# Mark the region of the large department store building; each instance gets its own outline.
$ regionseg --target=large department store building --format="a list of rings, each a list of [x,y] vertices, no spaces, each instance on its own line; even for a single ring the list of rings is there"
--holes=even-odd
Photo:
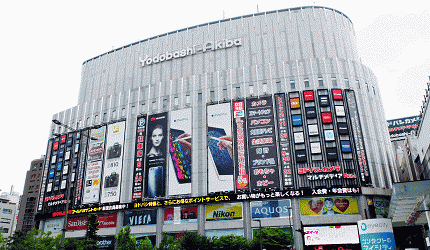
[[[210,237],[233,234],[252,238],[252,229],[260,227],[294,227],[296,249],[312,248],[322,244],[350,245],[358,248],[357,220],[381,216],[388,207],[394,158],[390,144],[381,97],[376,78],[370,69],[363,65],[357,52],[356,39],[352,22],[345,14],[331,8],[312,6],[258,13],[202,24],[153,37],[113,50],[84,62],[78,104],[52,117],[74,130],[53,123],[48,143],[38,208],[42,228],[58,232],[62,225],[67,193],[70,189],[69,218],[66,237],[82,237],[85,233],[84,218],[88,212],[98,212],[100,224],[99,234],[111,238],[125,225],[131,224],[131,233],[137,237],[148,235],[159,244],[162,232],[179,235],[187,229]],[[311,238],[314,228],[319,228],[321,238]],[[341,237],[333,237],[333,225],[338,226]]]

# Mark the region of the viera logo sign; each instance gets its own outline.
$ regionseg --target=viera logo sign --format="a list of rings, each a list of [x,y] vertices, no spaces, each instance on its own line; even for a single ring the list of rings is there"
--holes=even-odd
[[[211,41],[200,45],[196,45],[182,49],[164,53],[165,54],[158,54],[153,57],[149,57],[147,54],[144,58],[139,57],[139,61],[142,67],[149,65],[184,57],[200,53],[204,53],[209,51],[213,51],[223,49],[240,46],[242,45],[242,38],[237,38],[235,39],[226,39],[218,41]]]

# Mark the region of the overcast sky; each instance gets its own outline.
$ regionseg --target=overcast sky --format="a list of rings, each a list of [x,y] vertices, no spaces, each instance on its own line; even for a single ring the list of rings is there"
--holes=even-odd
[[[310,5],[325,6],[341,11],[352,20],[357,36],[359,52],[363,64],[371,68],[377,77],[384,103],[387,119],[418,115],[421,107],[430,70],[430,1],[255,1],[185,1],[101,1],[97,0],[89,1],[32,1],[1,1],[0,6],[0,78],[2,88],[0,101],[1,113],[0,129],[3,133],[0,152],[0,189],[7,192],[13,184],[16,191],[22,193],[26,172],[29,168],[31,161],[45,154],[50,124],[53,114],[77,105],[82,62],[116,48],[160,34],[204,23],[223,19],[223,11],[226,18],[249,14],[257,12],[257,4],[260,12]]]

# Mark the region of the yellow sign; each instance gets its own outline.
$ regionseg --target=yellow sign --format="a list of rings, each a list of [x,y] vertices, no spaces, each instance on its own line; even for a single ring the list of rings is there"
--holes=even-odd
[[[357,198],[353,197],[325,197],[327,198],[304,199],[300,199],[300,205],[301,215],[305,216],[308,215],[324,215],[345,214],[357,214],[359,213],[358,209],[358,205]]]
[[[242,219],[242,203],[226,203],[222,204],[206,205],[206,221],[225,220],[238,219]]]

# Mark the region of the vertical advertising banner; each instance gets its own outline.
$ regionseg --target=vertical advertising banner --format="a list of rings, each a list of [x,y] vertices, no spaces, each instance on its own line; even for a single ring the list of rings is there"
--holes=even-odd
[[[369,184],[371,183],[371,180],[367,163],[367,159],[364,145],[364,141],[362,133],[358,111],[357,103],[356,101],[354,92],[347,90],[346,93],[347,101],[349,109],[351,124],[352,129],[354,137],[355,145],[357,153],[358,162],[359,166],[360,176],[362,183]]]
[[[264,188],[279,188],[279,172],[277,154],[276,140],[274,119],[273,110],[273,102],[271,97],[263,97],[259,98],[247,99],[246,104],[248,139],[249,160],[250,170],[250,185],[252,190]]]
[[[43,208],[44,199],[45,191],[47,183],[48,174],[50,162],[51,151],[53,143],[53,140],[49,140],[48,142],[47,151],[44,162],[44,167],[42,175],[42,180],[41,182],[39,200],[37,210],[39,212],[41,212]]]
[[[122,172],[123,159],[124,143],[125,125],[125,121],[120,122],[108,125],[106,139],[106,145],[105,160],[103,172],[103,186],[101,194],[101,203],[115,202],[119,201],[120,195],[120,191]]]
[[[385,249],[396,250],[396,246],[394,237],[392,224],[391,219],[370,219],[366,220],[357,221],[361,246],[362,249]]]
[[[76,183],[75,186],[74,204],[76,205],[80,205],[81,203],[81,199],[84,174],[86,154],[87,151],[88,131],[81,131],[81,132],[77,132],[75,135],[75,143],[73,151],[75,155],[73,161],[73,167],[76,167],[75,174]],[[81,135],[82,132],[82,136]]]
[[[87,163],[86,167],[83,199],[82,204],[99,203],[100,186],[100,182],[103,164],[103,160],[105,141],[105,137],[106,125],[98,129],[92,129],[90,133],[90,138],[95,138],[98,140],[89,140],[88,147]]]
[[[165,184],[166,168],[167,142],[168,138],[167,129],[167,125],[168,119],[167,112],[164,113],[149,115],[146,153],[145,176],[145,197],[160,197],[165,196]]]
[[[146,134],[147,116],[145,115],[137,118],[136,140],[135,147],[135,161],[134,166],[133,183],[132,200],[141,199],[143,196],[143,176],[144,162],[145,164],[144,158],[145,152]]]
[[[192,108],[187,108],[189,109],[178,110],[170,112],[169,149],[168,167],[169,195],[189,194],[191,193],[192,151]]]
[[[219,104],[207,106],[207,117],[208,155],[208,192],[210,193],[226,191],[234,191],[234,171],[233,158],[231,114],[231,103],[222,103],[224,104]]]
[[[245,190],[249,189],[249,180],[247,160],[247,147],[246,134],[245,111],[245,101],[237,101],[233,103],[233,130],[237,132],[234,135],[234,161],[236,173],[235,172],[236,182],[236,190]]]
[[[294,183],[293,182],[293,178],[291,162],[290,153],[289,134],[288,134],[286,106],[285,101],[285,94],[276,94],[275,97],[275,104],[277,113],[278,129],[278,135],[279,147],[281,156],[281,163],[283,178],[283,183],[284,187],[293,187]]]

